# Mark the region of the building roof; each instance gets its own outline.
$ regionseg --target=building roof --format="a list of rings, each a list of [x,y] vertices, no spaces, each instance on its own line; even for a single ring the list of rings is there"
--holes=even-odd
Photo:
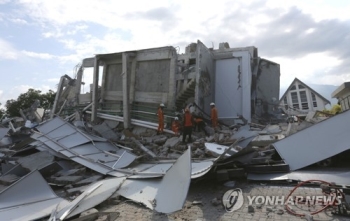
[[[338,98],[337,97],[344,89],[349,88],[350,88],[350,82],[345,82],[339,86],[332,94],[333,99],[334,98]]]
[[[297,78],[296,77],[287,89],[283,95],[280,99],[280,103],[282,101],[288,92],[295,83],[297,81],[307,88],[311,90],[311,91],[322,99],[327,103],[325,104],[331,104],[331,102],[320,94],[314,90],[306,84]]]

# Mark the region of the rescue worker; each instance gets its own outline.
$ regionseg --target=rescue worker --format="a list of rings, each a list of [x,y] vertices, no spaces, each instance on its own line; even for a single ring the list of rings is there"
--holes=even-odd
[[[192,142],[191,134],[192,136],[193,119],[192,114],[191,114],[189,109],[187,107],[185,110],[184,118],[184,122],[183,137],[182,142],[185,143],[187,134],[189,137],[188,142]]]
[[[179,118],[177,117],[175,117],[174,121],[172,123],[172,130],[175,134],[175,136],[178,136],[180,131],[181,125],[179,121]]]
[[[209,135],[205,129],[205,123],[202,116],[200,115],[197,116],[197,115],[192,118],[194,118],[194,122],[195,124],[194,128],[195,132],[197,130],[198,132],[203,131],[204,131],[205,135],[207,136]]]
[[[218,112],[216,106],[215,108],[215,103],[212,102],[210,105],[211,107],[211,116],[212,126],[215,130],[217,128],[218,124]]]
[[[164,129],[164,113],[163,108],[164,110],[164,105],[165,104],[161,103],[158,108],[157,114],[158,116],[158,127],[157,134],[162,134]]]

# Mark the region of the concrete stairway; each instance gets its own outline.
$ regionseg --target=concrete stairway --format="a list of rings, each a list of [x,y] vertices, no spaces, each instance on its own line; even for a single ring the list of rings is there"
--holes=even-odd
[[[195,78],[194,78],[190,80],[185,87],[178,95],[176,99],[176,103],[175,104],[178,110],[183,108],[185,103],[189,98],[194,97],[195,93],[195,87],[196,83]]]

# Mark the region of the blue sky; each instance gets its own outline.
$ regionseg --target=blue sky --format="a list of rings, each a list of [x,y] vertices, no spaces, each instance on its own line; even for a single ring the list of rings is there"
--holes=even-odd
[[[259,56],[281,64],[281,88],[287,88],[296,76],[305,83],[337,85],[350,80],[350,7],[350,1],[294,0],[295,1],[265,0],[248,1],[240,0],[231,1],[221,0],[211,2],[178,0],[174,1],[159,0],[151,1],[128,1],[96,0],[62,0],[58,1],[38,0],[0,0],[0,83],[0,101],[3,105],[9,99],[14,99],[29,88],[39,89],[45,92],[50,89],[55,90],[61,75],[67,74],[74,77],[74,68],[82,59],[98,54],[165,46],[179,46],[181,54],[189,43],[200,40],[208,46],[218,47],[220,42],[228,42],[231,47],[254,46],[258,48]],[[89,73],[84,77],[87,82],[92,79]]]

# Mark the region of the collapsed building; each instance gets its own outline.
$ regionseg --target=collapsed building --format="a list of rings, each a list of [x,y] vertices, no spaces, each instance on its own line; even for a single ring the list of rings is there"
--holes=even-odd
[[[42,121],[44,112],[39,110],[36,103],[22,114],[28,122],[25,127],[15,128],[10,121],[0,129],[0,157],[2,161],[0,181],[0,216],[8,220],[36,219],[50,216],[50,220],[63,220],[73,218],[78,214],[112,197],[121,196],[161,213],[171,213],[183,207],[191,181],[206,176],[214,177],[219,181],[240,178],[262,181],[279,180],[306,180],[318,175],[311,172],[303,173],[298,170],[348,150],[348,137],[344,131],[348,124],[349,112],[345,112],[304,129],[298,122],[288,123],[278,116],[278,108],[280,68],[278,64],[259,57],[256,47],[232,48],[226,43],[220,44],[219,49],[208,48],[199,41],[188,46],[185,53],[180,55],[174,46],[99,55],[85,59],[77,67],[76,76],[61,76],[54,104],[49,117]],[[166,122],[169,126],[173,118],[185,107],[191,107],[193,112],[201,112],[208,117],[213,100],[218,108],[222,127],[217,131],[211,130],[208,137],[199,132],[194,132],[195,141],[188,145],[181,144],[179,136],[172,136],[172,130],[166,130],[166,135],[156,135],[156,110],[161,102],[166,104]],[[342,136],[336,149],[328,147],[335,142],[323,135],[328,128],[338,124],[344,133],[331,132],[332,137]],[[82,93],[84,74],[87,68],[93,68],[93,82],[89,93]],[[339,174],[337,182],[343,184],[350,183],[348,179]],[[50,185],[64,189],[59,196],[51,189]],[[256,122],[271,123],[280,120],[280,125],[261,125]],[[15,141],[11,138],[22,135]],[[293,132],[293,127],[300,127]],[[306,142],[307,148],[302,147]]]
[[[91,104],[91,120],[95,121],[98,117],[105,117],[105,113],[115,115],[117,120],[123,120],[125,128],[130,128],[132,124],[147,122],[156,122],[156,109],[160,103],[164,103],[166,107],[166,122],[169,124],[176,111],[181,111],[186,105],[194,104],[197,109],[207,114],[210,112],[210,103],[215,102],[217,107],[220,111],[219,119],[227,123],[232,123],[241,115],[250,122],[260,118],[269,117],[272,113],[279,97],[280,75],[280,65],[258,56],[258,49],[254,47],[230,48],[228,43],[221,43],[219,49],[207,48],[201,41],[187,45],[185,54],[178,54],[175,47],[165,47],[108,54],[99,54],[94,57],[84,59],[81,65],[78,69],[76,78],[72,79],[66,76],[62,77],[59,86],[55,103],[52,114],[60,113],[69,115],[72,108]],[[85,94],[80,94],[84,68],[93,67],[93,79],[92,90]]]

